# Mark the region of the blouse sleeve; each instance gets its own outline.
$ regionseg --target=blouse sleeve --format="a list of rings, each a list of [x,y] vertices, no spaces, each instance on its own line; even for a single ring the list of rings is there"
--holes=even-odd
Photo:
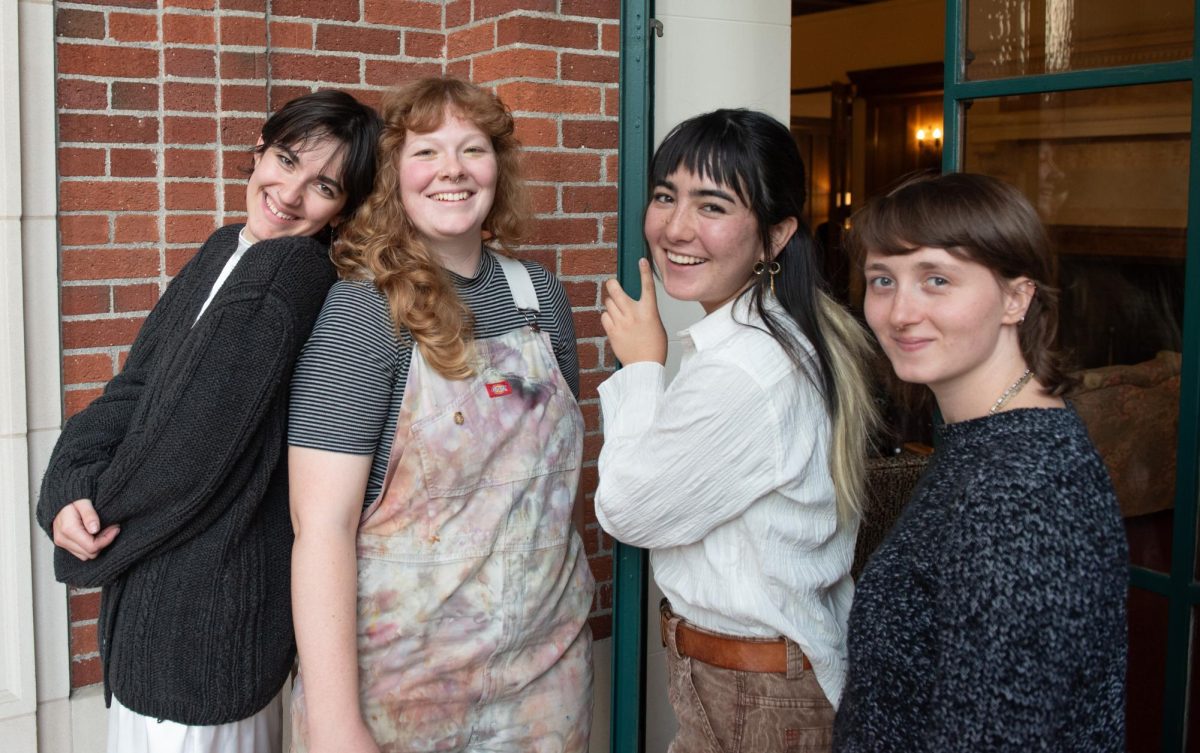
[[[661,548],[695,543],[720,525],[743,513],[752,503],[780,485],[781,468],[780,421],[762,387],[742,369],[728,361],[699,355],[664,389],[664,369],[659,363],[641,362],[627,365],[599,386],[605,438],[599,461],[599,483],[595,496],[597,518],[604,529],[620,541],[645,548]]]
[[[339,281],[331,289],[311,336],[305,346],[293,375],[288,435],[289,445],[359,455],[374,454],[380,441],[391,401],[399,357],[410,352],[397,341],[387,302],[369,282]]]

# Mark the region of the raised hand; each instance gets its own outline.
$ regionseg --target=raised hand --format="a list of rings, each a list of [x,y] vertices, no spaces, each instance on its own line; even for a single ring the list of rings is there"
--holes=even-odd
[[[657,306],[654,282],[649,263],[645,258],[639,260],[639,269],[641,280],[641,299],[635,300],[625,293],[616,279],[606,280],[603,290],[603,311],[601,321],[614,353],[623,365],[644,361],[653,361],[663,365],[667,351],[667,338]]]

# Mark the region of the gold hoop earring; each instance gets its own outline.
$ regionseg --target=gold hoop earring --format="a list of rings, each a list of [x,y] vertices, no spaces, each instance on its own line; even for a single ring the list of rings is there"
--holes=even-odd
[[[757,261],[752,269],[753,273],[760,279],[765,270],[769,275],[769,285],[771,294],[775,295],[775,287],[774,283],[776,275],[780,273],[781,269],[781,265],[776,261],[771,261],[769,265],[761,261]]]

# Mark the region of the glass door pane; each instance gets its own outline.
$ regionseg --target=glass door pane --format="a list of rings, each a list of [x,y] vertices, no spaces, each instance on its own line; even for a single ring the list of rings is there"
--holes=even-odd
[[[1080,370],[1082,386],[1073,399],[1111,473],[1126,526],[1133,563],[1161,571],[1170,569],[1181,360],[1188,189],[1191,83],[1186,82],[974,100],[966,112],[963,170],[993,175],[1016,185],[1034,203],[1045,222],[1057,255],[1057,285],[1061,294],[1060,343]]]
[[[1129,646],[1126,688],[1126,750],[1130,753],[1161,753],[1164,709],[1164,689],[1166,676],[1167,638],[1169,619],[1169,602],[1165,597],[1132,587],[1129,592]]]
[[[970,81],[1095,68],[1183,60],[1191,58],[1194,0],[1144,0],[1138,3],[1127,0],[969,0],[967,11],[967,59],[966,76]]]

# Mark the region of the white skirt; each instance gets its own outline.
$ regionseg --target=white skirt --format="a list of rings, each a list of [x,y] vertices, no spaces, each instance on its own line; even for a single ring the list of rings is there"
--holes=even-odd
[[[281,693],[263,709],[251,717],[226,724],[203,726],[190,726],[167,720],[159,720],[139,714],[124,707],[114,695],[108,716],[107,753],[281,753]]]

